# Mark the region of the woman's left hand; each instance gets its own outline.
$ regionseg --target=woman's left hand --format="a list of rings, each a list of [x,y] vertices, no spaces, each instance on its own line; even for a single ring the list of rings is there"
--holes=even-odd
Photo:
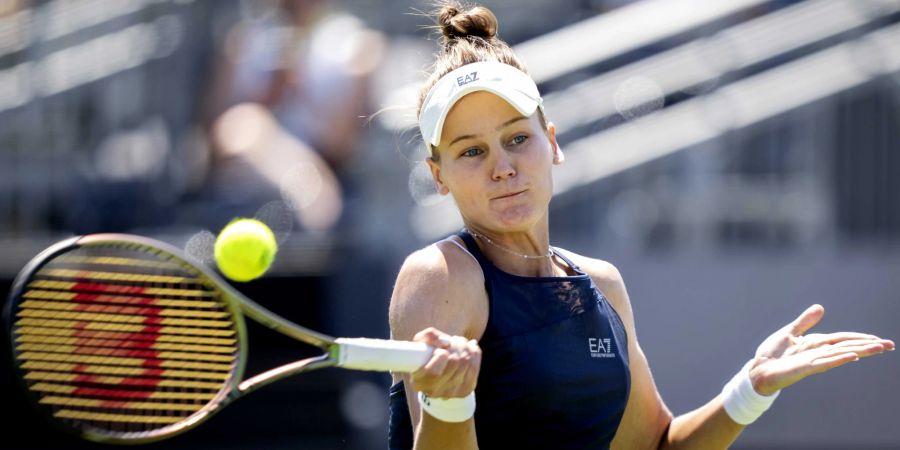
[[[811,375],[824,372],[847,363],[895,349],[895,342],[872,335],[854,332],[841,332],[826,334],[815,333],[803,335],[811,328],[820,321],[824,314],[824,308],[820,305],[812,305],[796,319],[767,338],[757,349],[755,358],[750,367],[750,378],[754,388],[760,395],[770,395]]]

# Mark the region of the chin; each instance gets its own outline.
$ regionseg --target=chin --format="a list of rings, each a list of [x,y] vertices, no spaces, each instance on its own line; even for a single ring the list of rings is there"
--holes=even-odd
[[[531,229],[541,216],[529,207],[527,211],[523,211],[519,208],[516,208],[516,211],[505,211],[495,216],[494,221],[500,229],[511,231],[526,231]]]

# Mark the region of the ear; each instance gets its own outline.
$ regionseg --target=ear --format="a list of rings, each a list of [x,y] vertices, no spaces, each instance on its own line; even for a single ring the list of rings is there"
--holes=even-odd
[[[443,183],[441,176],[441,169],[439,163],[433,159],[435,158],[428,156],[430,157],[426,157],[426,162],[428,165],[435,183],[438,193],[442,195],[446,195],[450,192],[448,187]]]
[[[562,164],[565,160],[565,156],[562,151],[557,141],[556,136],[556,130],[555,126],[552,122],[548,122],[547,127],[548,138],[550,142],[552,148],[553,156],[553,164],[558,165]]]

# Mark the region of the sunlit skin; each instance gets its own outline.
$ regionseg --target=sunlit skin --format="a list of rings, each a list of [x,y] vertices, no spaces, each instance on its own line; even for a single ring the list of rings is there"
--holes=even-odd
[[[552,123],[544,126],[540,113],[526,118],[499,97],[487,92],[476,92],[461,98],[448,113],[436,153],[428,162],[439,192],[454,198],[468,228],[493,240],[497,245],[479,241],[479,247],[492,264],[505,271],[524,276],[552,276],[571,275],[566,265],[555,258],[526,259],[499,249],[498,245],[520,254],[545,255],[549,245],[548,212],[552,189],[552,166],[563,161]],[[451,237],[409,255],[398,275],[390,307],[391,332],[394,339],[422,341],[436,349],[426,366],[411,374],[393,374],[395,382],[403,379],[415,436],[415,449],[478,449],[474,418],[461,423],[443,422],[421,412],[414,394],[418,390],[434,398],[464,397],[476,389],[482,353],[477,341],[483,337],[490,313],[483,275],[478,263],[460,247],[451,243]],[[611,263],[566,252],[591,279],[620,316],[626,331],[631,382],[628,402],[610,449],[724,449],[730,446],[745,427],[730,419],[718,394],[702,406],[675,417],[660,396],[638,339],[630,300],[621,274]],[[895,348],[894,341],[858,332],[806,333],[824,317],[824,307],[815,304],[761,342],[751,360],[749,375],[754,391],[767,396],[803,379]],[[735,354],[736,361],[747,357],[742,351]]]
[[[439,192],[444,195],[452,195],[468,228],[491,239],[506,248],[523,254],[536,255],[546,254],[548,247],[548,210],[553,188],[551,168],[562,161],[562,154],[557,143],[553,124],[544,125],[540,113],[525,117],[507,102],[488,92],[480,91],[465,96],[452,107],[445,121],[436,158],[429,158],[428,162]],[[543,265],[532,261],[512,261],[509,268],[516,272],[529,272],[549,270],[545,260]],[[520,273],[524,275],[539,275],[542,273]]]

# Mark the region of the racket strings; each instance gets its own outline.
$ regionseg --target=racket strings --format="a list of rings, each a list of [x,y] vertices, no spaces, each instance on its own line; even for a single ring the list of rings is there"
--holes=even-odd
[[[199,272],[160,253],[151,253],[138,247],[107,245],[81,248],[50,260],[29,280],[17,309],[14,333],[16,353],[29,388],[56,418],[106,434],[149,432],[180,422],[215,400],[233,374],[238,352],[237,330],[232,314],[225,307],[219,293]]]

